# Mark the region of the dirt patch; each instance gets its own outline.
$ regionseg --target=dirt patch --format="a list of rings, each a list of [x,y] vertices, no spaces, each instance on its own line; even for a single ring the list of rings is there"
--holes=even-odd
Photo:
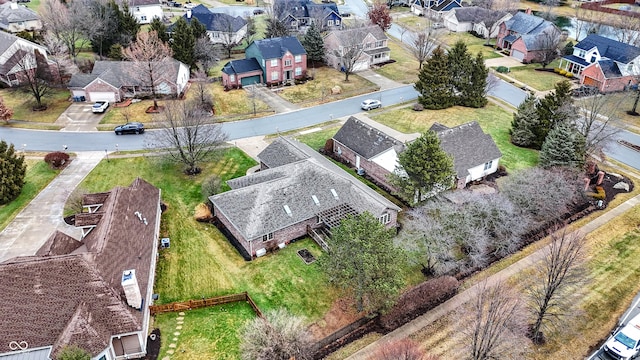
[[[355,305],[352,299],[342,298],[335,301],[330,309],[323,318],[317,321],[310,326],[309,329],[312,335],[316,341],[320,340],[340,329],[352,323],[361,318],[364,314],[358,314],[355,309]]]
[[[161,343],[160,330],[156,328],[151,333],[148,338],[146,350],[146,356],[142,359],[147,360],[155,360],[159,357]]]
[[[316,260],[314,256],[306,249],[300,249],[302,250],[298,250],[297,253],[307,265],[312,263]]]

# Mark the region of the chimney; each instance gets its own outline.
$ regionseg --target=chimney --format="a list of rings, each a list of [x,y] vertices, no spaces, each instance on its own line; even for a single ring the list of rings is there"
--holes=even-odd
[[[531,15],[532,13],[532,12],[531,8],[527,8],[525,11],[526,14]]]
[[[142,305],[142,299],[139,287],[135,273],[135,270],[126,270],[123,272],[121,285],[122,285],[128,305],[136,309],[141,309]]]
[[[187,9],[186,13],[187,19],[191,19],[192,15],[192,11],[191,9]]]
[[[14,10],[18,9],[18,4],[13,2],[10,3],[10,8]]]

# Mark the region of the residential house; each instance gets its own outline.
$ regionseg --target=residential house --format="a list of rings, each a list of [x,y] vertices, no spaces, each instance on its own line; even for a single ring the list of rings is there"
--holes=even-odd
[[[315,3],[310,0],[275,0],[274,5],[274,12],[277,17],[288,29],[298,31],[305,31],[313,22],[322,31],[329,31],[342,29],[342,17],[335,2],[331,1],[324,1],[321,3]]]
[[[486,176],[495,173],[498,169],[499,161],[502,155],[500,151],[490,135],[484,133],[482,129],[476,121],[471,122],[450,128],[436,122],[430,129],[436,132],[440,140],[440,145],[442,149],[453,158],[456,175],[456,188],[463,188],[469,183],[481,179]]]
[[[497,47],[509,50],[509,55],[525,63],[539,61],[549,49],[557,44],[561,36],[561,32],[557,26],[551,22],[539,17],[532,15],[530,9],[525,12],[519,12],[510,19],[501,24],[497,40]]]
[[[411,12],[419,16],[424,16],[428,17],[432,19],[439,20],[448,12],[454,9],[462,7],[462,0],[411,0]]]
[[[344,55],[351,48],[356,47],[363,50],[354,63],[351,71],[356,72],[369,69],[373,65],[386,62],[390,60],[390,49],[388,46],[388,39],[384,32],[377,25],[373,25],[365,27],[348,29],[339,31],[332,31],[324,38],[325,54],[325,58],[328,65],[340,70],[345,62]],[[346,62],[352,61],[349,58]]]
[[[141,179],[136,179],[129,187],[117,187],[106,193],[88,194],[83,198],[84,213],[76,215],[76,226],[83,228],[83,239],[77,240],[59,231],[54,232],[34,256],[15,257],[0,263],[0,302],[4,311],[0,321],[0,359],[55,359],[66,345],[75,345],[89,352],[92,359],[107,360],[141,358],[146,355],[150,318],[148,307],[152,302],[161,214],[160,203],[160,190]]]
[[[140,95],[146,95],[150,93],[151,89],[147,79],[141,75],[143,63],[137,64],[127,61],[96,61],[91,74],[76,73],[72,75],[68,87],[71,91],[73,96],[84,97],[91,102],[102,100],[113,102],[119,102],[126,98],[130,98]],[[188,66],[181,62],[170,58],[160,64],[155,64],[156,69],[154,77],[154,85],[156,94],[168,96],[182,96],[187,86],[190,74]]]
[[[225,64],[222,71],[222,83],[225,88],[236,88],[257,83],[263,83],[268,85],[288,82],[305,77],[307,68],[307,55],[304,48],[296,37],[280,37],[253,41],[245,50],[245,59],[239,60],[233,60]]]
[[[235,17],[224,13],[215,13],[211,11],[203,5],[199,5],[191,9],[187,9],[186,14],[183,16],[189,24],[192,18],[195,18],[206,27],[208,35],[212,43],[226,45],[241,43],[247,33],[247,21],[239,16]],[[168,31],[171,33],[175,23],[169,27]]]
[[[454,32],[469,32],[473,31],[485,38],[495,38],[498,34],[500,24],[510,19],[512,15],[506,11],[494,10],[474,6],[470,7],[462,7],[456,8],[450,11],[443,16],[443,23],[446,28]]]
[[[607,92],[624,90],[630,85],[637,84],[640,78],[640,48],[595,34],[591,34],[575,45],[573,54],[565,56],[561,59],[559,67],[579,77],[581,84],[597,87],[601,92]]]
[[[127,2],[129,8],[129,12],[135,17],[140,24],[147,24],[151,23],[154,18],[163,19],[163,15],[162,4],[161,0],[123,0]]]
[[[0,4],[0,29],[7,32],[16,33],[23,31],[36,31],[42,29],[42,22],[36,12],[23,5],[9,1],[4,3]]]
[[[247,259],[264,255],[267,251],[286,246],[289,242],[305,236],[313,230],[338,226],[345,216],[369,212],[388,227],[395,227],[400,208],[382,196],[317,152],[305,145],[289,138],[279,137],[259,154],[261,171],[242,177],[226,181],[232,190],[209,197],[213,205],[214,214],[230,238],[245,255]]]
[[[0,81],[9,86],[17,86],[24,82],[25,71],[32,71],[37,67],[36,56],[41,56],[44,62],[47,62],[47,50],[45,47],[6,32],[0,31]]]
[[[332,152],[342,161],[348,164],[355,166],[357,173],[362,175],[366,174],[384,187],[390,190],[394,190],[394,187],[388,182],[387,176],[391,173],[393,173],[398,165],[398,154],[405,149],[404,143],[369,125],[361,121],[354,117],[350,117],[332,138]]]

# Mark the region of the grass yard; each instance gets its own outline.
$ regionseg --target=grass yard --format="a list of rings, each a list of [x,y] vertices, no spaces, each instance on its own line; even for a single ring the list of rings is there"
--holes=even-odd
[[[43,98],[42,102],[49,107],[43,111],[33,111],[32,108],[36,104],[31,92],[25,92],[21,89],[9,88],[11,89],[0,89],[0,95],[3,99],[6,105],[14,111],[12,119],[38,123],[54,123],[62,113],[70,104],[69,100],[70,92],[66,89],[53,89],[50,95]]]
[[[460,33],[452,32],[443,36],[441,41],[451,48],[456,42],[460,41],[464,42],[467,46],[469,52],[475,56],[479,52],[481,52],[485,59],[488,59],[501,57],[501,55],[497,54],[493,48],[485,45],[486,39],[478,38],[468,33]]]
[[[337,132],[340,128],[341,124],[336,122],[335,126],[318,131],[301,135],[296,135],[295,138],[300,142],[304,143],[313,149],[317,150],[323,147],[328,139],[332,138]]]
[[[314,77],[314,80],[309,81],[304,84],[284,87],[277,93],[287,101],[307,107],[338,100],[367,93],[378,90],[377,86],[371,82],[355,74],[350,74],[348,83],[344,81],[344,74],[335,69],[325,66],[313,69],[308,69],[308,73]],[[331,90],[334,86],[338,86],[342,89],[340,94],[332,95]]]
[[[406,16],[395,19],[394,18],[394,22],[405,28],[407,28],[414,32],[418,32],[422,29],[424,29],[429,26],[433,23],[426,17],[412,15],[410,16]]]
[[[631,110],[637,94],[636,92],[623,92],[619,93],[615,93],[606,95],[608,99],[605,104],[608,110],[602,112],[614,115],[626,125],[628,125],[627,130],[640,133],[640,116],[632,116],[626,112]],[[578,99],[574,102],[579,106],[585,106],[589,109],[589,99]],[[640,103],[637,109],[640,113]]]
[[[185,312],[182,329],[176,331],[178,313],[168,313],[156,315],[153,326],[160,329],[163,340],[159,360],[169,355],[167,351],[171,349],[175,352],[170,355],[171,359],[178,360],[207,360],[211,359],[224,360],[231,360],[240,358],[238,345],[240,341],[239,330],[246,322],[254,318],[255,314],[248,303],[240,302],[193,310]],[[175,331],[181,332],[179,336],[175,336],[178,340],[172,341]],[[168,348],[171,343],[175,344],[176,348]]]
[[[25,183],[19,196],[8,204],[0,205],[0,231],[2,231],[17,215],[21,210],[29,204],[33,198],[57,176],[60,170],[53,170],[42,160],[26,159],[27,169],[25,179]]]
[[[414,83],[418,79],[419,67],[419,63],[411,52],[397,40],[390,38],[388,42],[388,46],[391,50],[391,58],[396,61],[396,62],[374,69],[375,72],[383,76],[401,83],[408,84]]]
[[[526,84],[530,87],[540,91],[553,90],[556,83],[565,80],[571,80],[568,78],[554,72],[537,71],[534,69],[540,69],[542,68],[541,64],[536,63],[534,64],[529,64],[510,68],[510,71],[507,75]],[[546,69],[553,69],[558,66],[560,60],[556,60],[548,65]]]
[[[454,107],[442,110],[427,110],[420,112],[413,111],[410,106],[382,112],[372,117],[374,120],[405,133],[422,132],[427,131],[435,121],[450,127],[476,120],[486,133],[490,134],[503,155],[501,162],[509,171],[535,166],[538,161],[538,153],[534,150],[517,147],[510,142],[509,129],[513,117],[511,113],[496,105],[490,103],[485,108],[477,109],[461,107]]]

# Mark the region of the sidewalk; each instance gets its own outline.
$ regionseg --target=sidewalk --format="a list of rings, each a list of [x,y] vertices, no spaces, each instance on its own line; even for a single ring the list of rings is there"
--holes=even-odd
[[[14,220],[0,233],[0,263],[15,256],[27,256],[34,255],[38,249],[42,246],[52,232],[57,229],[62,231],[69,235],[79,239],[81,234],[79,229],[64,223],[63,216],[64,205],[69,195],[88,174],[104,157],[104,152],[79,152],[74,160],[18,214]]]
[[[476,284],[458,294],[452,298],[426,313],[401,327],[385,335],[373,343],[368,345],[346,359],[353,360],[361,360],[374,359],[373,355],[378,349],[398,340],[405,339],[423,329],[435,321],[452,311],[456,310],[467,301],[472,299],[475,295],[479,284]],[[542,259],[548,246],[546,246],[495,274],[487,278],[487,283],[490,285],[506,279],[523,270],[530,267],[538,261]],[[639,194],[588,223],[578,230],[585,234],[592,232],[612,219],[621,215],[628,210],[640,204],[640,196]]]
[[[255,95],[263,101],[272,109],[277,113],[282,113],[289,112],[295,110],[300,109],[300,106],[294,104],[277,95],[274,91],[264,86],[250,85],[243,88],[250,98],[255,90]]]

